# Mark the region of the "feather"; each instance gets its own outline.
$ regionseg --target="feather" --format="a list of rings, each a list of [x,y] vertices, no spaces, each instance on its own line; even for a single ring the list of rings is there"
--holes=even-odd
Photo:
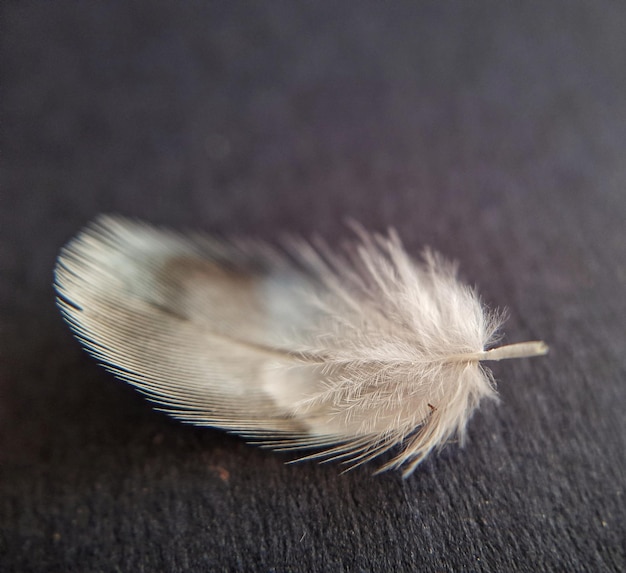
[[[528,342],[490,349],[503,319],[501,314],[487,311],[474,291],[457,280],[456,267],[428,249],[419,262],[409,257],[395,232],[374,236],[357,227],[358,241],[339,253],[322,244],[290,239],[283,250],[252,241],[223,242],[200,235],[186,236],[122,218],[103,216],[90,225],[63,249],[57,263],[55,285],[62,314],[86,349],[112,373],[136,387],[161,409],[183,422],[220,428],[278,450],[312,450],[302,459],[341,460],[351,469],[399,445],[401,450],[379,470],[403,466],[405,477],[432,451],[457,436],[462,442],[468,420],[482,399],[496,397],[494,380],[483,361],[546,354],[544,342]]]

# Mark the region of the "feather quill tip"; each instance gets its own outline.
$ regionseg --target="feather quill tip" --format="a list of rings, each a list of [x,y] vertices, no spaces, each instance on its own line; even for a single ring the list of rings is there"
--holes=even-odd
[[[482,352],[469,354],[464,357],[467,359],[481,361],[498,361],[507,359],[535,357],[545,355],[549,352],[549,347],[544,341],[527,341],[526,342],[514,343],[490,349]]]

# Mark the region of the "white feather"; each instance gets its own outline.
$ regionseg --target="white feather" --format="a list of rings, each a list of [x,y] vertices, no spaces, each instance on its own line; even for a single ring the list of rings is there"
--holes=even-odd
[[[341,459],[353,467],[401,444],[402,450],[380,470],[405,465],[406,476],[433,450],[455,436],[463,439],[467,421],[482,399],[496,397],[491,373],[480,364],[484,360],[545,354],[547,347],[539,341],[487,350],[502,320],[500,315],[486,311],[475,292],[458,281],[455,267],[427,250],[419,263],[409,258],[393,230],[387,238],[358,230],[359,241],[341,255],[320,244],[315,248],[302,241],[291,241],[284,252],[259,243],[224,243],[201,236],[184,236],[120,218],[101,217],[62,250],[56,270],[56,287],[62,313],[88,351],[117,376],[133,384],[172,416],[193,424],[223,428],[277,449],[314,449],[308,458]]]

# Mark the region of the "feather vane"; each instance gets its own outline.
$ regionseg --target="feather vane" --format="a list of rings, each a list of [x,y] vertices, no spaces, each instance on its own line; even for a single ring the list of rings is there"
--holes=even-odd
[[[380,470],[401,467],[408,476],[429,453],[456,436],[462,441],[468,420],[482,399],[496,397],[494,380],[482,361],[545,354],[547,347],[539,341],[487,349],[496,341],[503,316],[486,310],[475,291],[458,280],[456,266],[428,250],[418,262],[406,253],[396,233],[373,236],[358,228],[358,242],[341,254],[324,245],[291,240],[284,250],[253,242],[224,242],[198,235],[187,236],[118,217],[100,217],[65,247],[58,258],[55,283],[61,312],[85,348],[112,373],[135,386],[161,409],[187,423],[222,428],[278,450],[315,450],[301,459],[339,460],[353,468],[399,445],[403,449]]]

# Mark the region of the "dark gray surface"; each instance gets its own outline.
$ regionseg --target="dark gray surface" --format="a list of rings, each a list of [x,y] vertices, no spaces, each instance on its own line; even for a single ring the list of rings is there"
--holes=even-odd
[[[473,3],[238,3],[3,3],[1,43],[2,115],[0,127],[0,571],[617,571],[625,569],[626,333],[626,8],[620,2]],[[552,346],[550,357],[495,365],[503,403],[486,405],[471,422],[467,447],[449,446],[404,482],[394,473],[372,477],[373,464],[342,476],[338,465],[282,465],[287,457],[251,447],[219,432],[182,426],[153,411],[140,396],[99,369],[78,347],[54,307],[51,273],[58,248],[99,212],[116,212],[175,227],[276,238],[280,232],[319,233],[332,242],[348,234],[342,221],[349,216],[376,230],[393,224],[415,254],[426,243],[460,261],[464,276],[479,287],[489,305],[510,307],[507,341],[543,338]]]

